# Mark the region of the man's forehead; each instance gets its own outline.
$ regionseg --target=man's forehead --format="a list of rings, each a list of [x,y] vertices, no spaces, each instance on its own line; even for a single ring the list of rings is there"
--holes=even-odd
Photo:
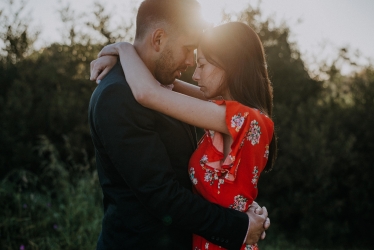
[[[198,30],[191,30],[193,31],[184,32],[184,33],[180,38],[183,42],[185,46],[197,47],[201,36],[203,32]]]

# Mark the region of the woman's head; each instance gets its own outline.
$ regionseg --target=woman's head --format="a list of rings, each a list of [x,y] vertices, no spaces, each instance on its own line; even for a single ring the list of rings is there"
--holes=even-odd
[[[238,22],[231,22],[213,28],[204,34],[199,44],[197,63],[200,67],[199,57],[205,59],[202,61],[205,68],[206,62],[215,66],[219,69],[212,71],[211,77],[217,72],[222,75],[221,69],[225,72],[221,82],[221,91],[228,91],[231,98],[247,106],[258,109],[269,115],[272,113],[272,88],[268,76],[264,52],[262,44],[258,36],[248,25]],[[193,77],[200,76],[199,67]]]
[[[202,53],[200,48],[198,48],[196,62],[197,60],[197,66],[193,75],[193,80],[197,82],[197,83],[204,95],[208,99],[212,99],[218,96],[222,96],[225,100],[230,100],[231,98],[228,91],[226,82],[225,81],[226,75],[225,71],[221,68],[208,61]]]
[[[198,66],[194,74],[194,78],[202,87],[201,89],[207,98],[212,98],[218,95],[237,101],[247,106],[258,109],[271,117],[273,104],[272,87],[268,75],[263,46],[257,34],[246,24],[238,22],[231,22],[213,28],[203,35],[199,44],[197,62]],[[275,157],[275,144],[274,144],[270,153]],[[269,156],[270,165],[272,161]],[[273,138],[273,143],[275,143],[275,138]]]

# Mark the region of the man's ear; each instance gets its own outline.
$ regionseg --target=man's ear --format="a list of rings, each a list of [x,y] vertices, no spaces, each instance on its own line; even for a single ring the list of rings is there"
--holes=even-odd
[[[151,42],[152,46],[156,52],[159,52],[166,42],[167,36],[167,35],[164,29],[158,28],[160,29],[156,29],[152,34]]]

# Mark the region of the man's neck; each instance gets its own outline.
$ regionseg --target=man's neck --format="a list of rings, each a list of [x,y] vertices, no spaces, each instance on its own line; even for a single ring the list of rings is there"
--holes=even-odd
[[[144,41],[135,41],[134,43],[134,47],[142,61],[143,61],[152,74],[153,76],[154,74],[155,68],[154,61],[152,58],[152,53],[149,47],[147,46],[146,45]]]

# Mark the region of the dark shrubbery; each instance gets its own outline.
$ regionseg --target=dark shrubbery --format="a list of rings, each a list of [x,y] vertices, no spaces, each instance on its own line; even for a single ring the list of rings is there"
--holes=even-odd
[[[0,59],[0,182],[0,201],[2,205],[0,215],[0,249],[18,249],[24,247],[28,249],[93,249],[96,243],[102,214],[100,189],[95,169],[93,147],[89,133],[87,118],[88,101],[96,84],[89,81],[89,62],[94,59],[105,42],[99,43],[84,34],[80,35],[70,31],[70,38],[63,44],[54,44],[35,52],[32,47],[37,34],[30,32],[26,22],[18,21],[9,24],[3,11],[0,15],[2,38],[6,48]],[[374,197],[373,171],[374,153],[374,69],[370,66],[351,77],[341,76],[334,64],[326,73],[330,78],[325,81],[314,80],[310,77],[295,45],[289,42],[289,30],[285,27],[275,27],[270,20],[259,22],[260,11],[248,8],[238,18],[255,28],[265,45],[269,70],[274,87],[274,118],[279,139],[279,156],[273,171],[262,175],[259,185],[259,203],[268,208],[272,222],[267,238],[259,246],[265,249],[309,249],[319,247],[339,249],[343,247],[366,249],[374,244],[369,228],[374,222],[372,197]],[[97,25],[88,25],[98,31],[102,31],[107,42],[116,40],[107,28],[109,19],[100,5],[96,5]],[[183,79],[191,81],[193,69],[189,69]],[[63,13],[67,18],[69,9],[65,8]]]

